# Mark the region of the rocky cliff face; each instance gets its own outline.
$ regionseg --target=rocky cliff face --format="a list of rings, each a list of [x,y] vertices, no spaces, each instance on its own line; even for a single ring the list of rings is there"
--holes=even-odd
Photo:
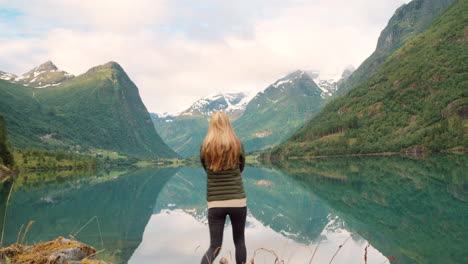
[[[398,49],[414,37],[428,28],[439,14],[453,2],[453,0],[415,0],[398,8],[379,37],[376,49],[370,57],[365,60],[349,78],[346,82],[341,83],[338,88],[337,96],[342,96],[357,86],[369,79],[372,75],[376,73],[382,64]]]

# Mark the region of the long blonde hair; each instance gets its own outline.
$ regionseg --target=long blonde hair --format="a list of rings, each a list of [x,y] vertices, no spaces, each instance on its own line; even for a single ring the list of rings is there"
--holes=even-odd
[[[227,115],[220,111],[217,111],[212,115],[207,134],[203,142],[201,150],[201,154],[205,161],[206,167],[215,172],[217,171],[234,168],[239,161],[239,156],[241,149],[241,143],[235,134]]]

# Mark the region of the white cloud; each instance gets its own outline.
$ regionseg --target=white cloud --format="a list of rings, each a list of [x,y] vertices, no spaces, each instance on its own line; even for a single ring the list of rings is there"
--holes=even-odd
[[[48,27],[61,26],[77,28],[88,30],[101,29],[112,31],[120,32],[157,24],[168,18],[168,13],[166,0],[140,0],[136,1],[122,0],[69,0],[65,1],[61,0],[46,0],[34,1],[24,0],[6,1],[0,0],[2,7],[19,9],[24,15],[23,20],[29,28],[36,29],[41,29],[41,27]],[[22,30],[27,30],[23,27]]]
[[[374,50],[379,34],[397,7],[407,0],[372,0],[282,1],[272,5],[267,1],[229,1],[227,5],[220,5],[218,1],[203,1],[196,5],[191,1],[67,1],[66,5],[61,1],[47,0],[38,5],[28,5],[27,1],[8,2],[6,7],[17,8],[24,14],[16,30],[27,33],[26,26],[35,23],[39,32],[28,38],[20,37],[0,37],[0,70],[20,74],[49,59],[55,62],[58,67],[75,74],[83,73],[89,68],[111,60],[119,62],[139,88],[143,101],[150,111],[161,112],[182,110],[199,98],[214,92],[232,90],[260,90],[284,75],[296,69],[317,70],[327,75],[339,75],[346,65],[351,64],[357,66]]]

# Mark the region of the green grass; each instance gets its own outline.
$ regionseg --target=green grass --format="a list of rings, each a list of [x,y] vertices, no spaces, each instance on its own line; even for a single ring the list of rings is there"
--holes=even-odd
[[[166,167],[178,167],[185,166],[185,160],[183,159],[158,159],[160,160],[148,161],[138,161],[135,165],[140,168],[151,167],[165,168]]]
[[[16,162],[15,165],[20,171],[28,170],[59,169],[66,169],[89,168],[96,168],[98,165],[98,160],[94,157],[89,156],[63,152],[64,151],[47,151],[36,149],[27,149],[23,150],[19,149],[13,149],[13,155]]]
[[[89,151],[89,153],[93,155],[97,155],[98,157],[114,159],[125,159],[128,157],[113,151],[106,150],[94,148],[90,148]]]
[[[259,162],[257,160],[257,158],[258,156],[249,155],[247,156],[246,157],[246,163],[250,164]]]

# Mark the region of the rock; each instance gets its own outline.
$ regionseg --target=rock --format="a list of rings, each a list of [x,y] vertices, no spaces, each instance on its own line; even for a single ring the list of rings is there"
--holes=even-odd
[[[80,260],[88,256],[81,248],[73,247],[72,248],[68,248],[57,251],[53,253],[48,257],[48,261],[52,263],[62,264],[64,263],[68,263],[72,261]]]
[[[426,153],[428,152],[426,148],[423,146],[419,146],[415,145],[417,146],[412,146],[408,148],[404,149],[403,149],[399,152],[404,153]]]
[[[229,264],[229,263],[225,257],[222,257],[219,263],[222,264]]]

